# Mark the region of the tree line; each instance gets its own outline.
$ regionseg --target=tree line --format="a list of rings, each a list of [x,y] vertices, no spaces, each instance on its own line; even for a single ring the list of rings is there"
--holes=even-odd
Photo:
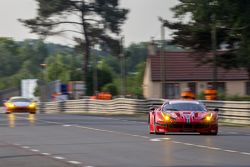
[[[0,90],[12,87],[19,87],[21,79],[35,79],[44,80],[47,82],[59,80],[63,83],[68,83],[68,81],[83,81],[82,61],[83,57],[77,48],[73,48],[57,44],[49,43],[45,43],[41,40],[26,40],[17,42],[9,38],[1,38],[0,40],[0,59],[1,63],[0,70]],[[88,88],[87,95],[93,95],[93,72],[96,67],[97,75],[98,91],[106,91],[110,92],[114,95],[118,95],[121,93],[120,86],[121,84],[120,57],[112,56],[111,53],[98,50],[91,50],[91,57],[88,69],[89,73],[86,84]],[[126,55],[125,64],[127,91],[126,93],[137,97],[142,97],[142,90],[141,86],[142,84],[145,65],[147,48],[145,43],[140,43],[136,44],[133,44],[126,48],[125,49],[125,57]],[[94,56],[96,56],[96,66],[94,66]]]

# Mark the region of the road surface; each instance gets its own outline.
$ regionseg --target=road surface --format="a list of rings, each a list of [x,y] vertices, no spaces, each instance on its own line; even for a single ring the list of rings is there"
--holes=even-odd
[[[164,135],[148,135],[147,122],[131,117],[122,117],[118,116],[114,117],[90,116],[62,114],[39,114],[35,115],[21,114],[10,115],[0,114],[0,167],[72,167],[76,166],[87,167],[161,167],[165,166],[184,167],[194,167],[199,166],[208,167],[215,166],[219,167],[250,166],[250,127],[233,127],[221,126],[219,132],[218,136],[210,136],[194,134],[187,134],[183,133]]]

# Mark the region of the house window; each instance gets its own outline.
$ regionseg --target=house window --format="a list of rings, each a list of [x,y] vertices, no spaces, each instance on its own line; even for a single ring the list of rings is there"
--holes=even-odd
[[[165,88],[165,92],[164,97],[168,99],[175,99],[180,97],[180,87],[178,83],[166,83],[164,84]]]
[[[246,87],[246,95],[250,95],[250,82],[247,82],[245,83]]]
[[[225,82],[217,82],[217,90],[222,93],[225,94],[226,93]]]
[[[194,95],[195,93],[196,95],[196,83],[194,82],[189,82],[188,84],[188,88],[190,88],[190,89]]]

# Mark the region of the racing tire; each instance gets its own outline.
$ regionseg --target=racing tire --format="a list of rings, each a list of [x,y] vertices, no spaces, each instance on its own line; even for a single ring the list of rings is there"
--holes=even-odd
[[[155,122],[154,124],[154,134],[159,135],[164,135],[166,133],[164,132],[157,132],[156,128],[155,127]]]
[[[151,132],[150,129],[150,117],[148,117],[149,129],[149,134],[162,135],[166,134],[163,132],[157,132],[155,126],[156,123],[154,121],[154,132]],[[155,119],[154,118],[154,120],[155,120]]]
[[[149,134],[156,134],[154,132],[150,132],[149,130]]]
[[[215,136],[219,133],[217,132],[218,131],[209,133],[209,135],[211,135]]]
[[[217,130],[216,132],[203,132],[199,134],[201,135],[207,135],[216,136],[218,134]]]
[[[165,133],[163,132],[155,132],[156,135],[165,135]]]
[[[154,132],[151,132],[150,129],[150,114],[148,114],[148,128],[149,134],[154,134]]]
[[[149,123],[148,128],[149,134],[155,134],[155,132],[151,132],[150,129],[150,125]]]

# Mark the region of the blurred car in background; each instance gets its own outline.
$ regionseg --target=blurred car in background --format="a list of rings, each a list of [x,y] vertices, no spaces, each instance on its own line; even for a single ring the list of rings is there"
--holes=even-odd
[[[207,109],[203,103],[196,100],[169,100],[165,102],[159,107],[152,107],[149,113],[149,132],[152,134],[164,134],[168,132],[197,132],[201,134],[217,135],[218,131],[218,109],[211,111],[207,110]]]
[[[34,114],[36,113],[37,107],[36,102],[31,99],[19,96],[14,96],[16,97],[12,97],[8,100],[4,102],[4,110],[6,114],[14,113],[22,113],[22,112]]]

